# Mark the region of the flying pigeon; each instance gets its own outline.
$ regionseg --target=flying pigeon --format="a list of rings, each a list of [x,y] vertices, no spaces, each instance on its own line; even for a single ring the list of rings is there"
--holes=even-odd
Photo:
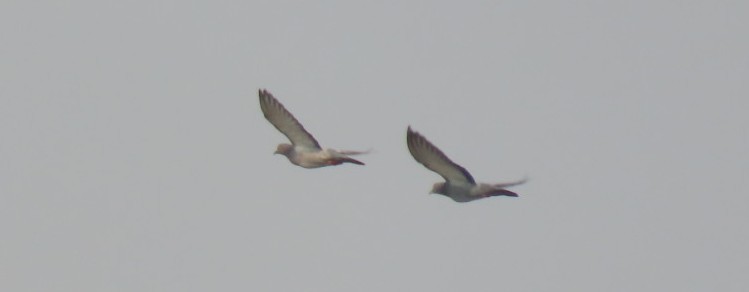
[[[517,197],[517,194],[503,188],[525,183],[526,179],[507,183],[495,184],[476,183],[470,173],[464,168],[450,160],[444,153],[430,142],[423,136],[417,132],[413,131],[409,125],[407,132],[407,145],[410,152],[417,162],[421,163],[430,170],[435,172],[444,178],[446,182],[435,183],[430,193],[440,194],[449,197],[456,202],[468,202],[488,197],[497,196],[506,196]]]
[[[297,120],[271,93],[263,89],[259,89],[259,100],[262,112],[267,120],[290,140],[292,144],[279,144],[274,154],[281,154],[287,157],[291,163],[305,168],[316,168],[335,165],[339,165],[343,163],[351,163],[361,165],[365,164],[348,156],[368,153],[365,151],[339,151],[321,147],[315,139]]]

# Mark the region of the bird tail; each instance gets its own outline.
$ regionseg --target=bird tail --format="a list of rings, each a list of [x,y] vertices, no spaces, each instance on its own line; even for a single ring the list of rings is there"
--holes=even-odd
[[[515,193],[511,191],[504,189],[496,189],[487,194],[489,197],[494,196],[503,196],[518,197],[518,194]]]
[[[332,164],[336,165],[344,163],[350,163],[360,165],[365,165],[364,163],[355,159],[348,157],[339,157],[341,158],[337,158],[332,161]]]

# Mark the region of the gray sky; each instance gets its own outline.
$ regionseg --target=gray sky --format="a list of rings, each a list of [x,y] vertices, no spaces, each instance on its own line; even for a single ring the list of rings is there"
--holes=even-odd
[[[3,1],[0,5],[0,277],[1,291],[749,291],[749,153],[749,22],[747,1],[395,1],[389,2],[317,1]],[[302,169],[271,153],[285,138],[263,119],[257,100],[257,88],[269,88],[325,147],[374,150],[363,167],[351,165],[312,170]],[[426,192],[441,178],[413,161],[405,146],[405,129],[410,123],[482,182],[502,182],[530,176],[529,184],[514,188],[520,198],[500,197],[462,204]]]

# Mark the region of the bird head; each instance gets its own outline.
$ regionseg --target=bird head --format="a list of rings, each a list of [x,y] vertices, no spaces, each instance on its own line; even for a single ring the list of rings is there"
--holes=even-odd
[[[287,155],[293,150],[293,146],[290,144],[279,144],[277,147],[276,152],[275,150],[274,154],[278,154]]]
[[[434,184],[432,189],[430,192],[430,194],[444,194],[445,184],[446,183],[439,182],[441,183],[436,183]]]

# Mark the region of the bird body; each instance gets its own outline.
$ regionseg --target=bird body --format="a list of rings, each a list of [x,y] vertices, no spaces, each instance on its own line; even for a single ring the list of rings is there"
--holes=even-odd
[[[450,160],[442,151],[431,143],[422,135],[408,127],[407,132],[407,145],[410,152],[417,162],[421,163],[427,168],[437,173],[445,179],[445,182],[435,183],[430,193],[440,194],[448,197],[457,202],[468,202],[488,197],[497,196],[505,196],[518,197],[515,193],[504,188],[525,183],[525,179],[508,183],[496,184],[476,183],[472,176],[466,169]]]
[[[339,165],[343,163],[351,163],[360,165],[364,165],[364,163],[349,157],[333,149],[327,148],[317,150],[315,149],[310,149],[303,147],[293,147],[294,145],[284,144],[292,147],[289,152],[276,152],[276,154],[281,154],[287,157],[291,163],[304,168],[316,168],[335,165]]]

